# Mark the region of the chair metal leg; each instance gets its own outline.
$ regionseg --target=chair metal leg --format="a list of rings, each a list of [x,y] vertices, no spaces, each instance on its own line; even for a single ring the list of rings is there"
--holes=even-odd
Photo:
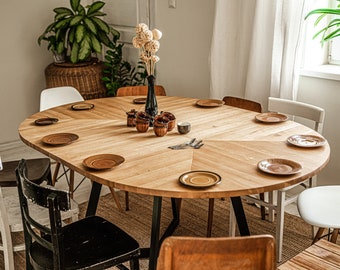
[[[125,207],[126,211],[130,210],[129,205],[129,192],[125,191]]]
[[[284,209],[285,205],[284,204],[286,193],[285,191],[279,190],[277,192],[277,205],[276,212],[277,216],[276,225],[276,232],[277,252],[277,260],[279,263],[282,259],[282,253],[283,239],[284,219],[284,213],[285,213]]]
[[[265,214],[266,210],[264,206],[261,205],[260,207],[261,211],[261,219],[264,220],[265,220]],[[261,193],[259,194],[260,200],[265,201],[265,194],[263,193]]]
[[[212,233],[213,214],[214,212],[214,198],[210,198],[209,201],[208,214],[207,231],[206,235],[207,237],[211,237]]]

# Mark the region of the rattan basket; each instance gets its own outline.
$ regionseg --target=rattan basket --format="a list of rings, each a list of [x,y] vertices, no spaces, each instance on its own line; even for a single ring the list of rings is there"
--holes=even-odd
[[[92,61],[85,63],[76,64],[66,63],[53,63],[47,66],[45,70],[46,88],[49,88],[63,86],[73,86],[80,92],[84,99],[90,99],[101,98],[106,97],[106,89],[102,80],[102,73],[104,66],[99,60],[93,59]]]

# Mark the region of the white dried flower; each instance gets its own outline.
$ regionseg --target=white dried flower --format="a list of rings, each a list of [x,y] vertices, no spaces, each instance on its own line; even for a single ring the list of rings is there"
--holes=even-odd
[[[154,55],[151,56],[151,61],[155,63],[159,61],[160,59],[158,56]]]
[[[144,52],[140,54],[140,59],[145,63],[149,61],[150,59],[150,58],[147,53]]]
[[[153,39],[156,40],[157,40],[161,39],[162,35],[162,32],[161,31],[157,29],[153,29],[152,31],[153,35]]]
[[[159,41],[155,40],[152,40],[148,42],[144,45],[146,51],[153,53],[157,52],[159,49],[160,45]]]
[[[144,41],[144,43],[145,43],[152,40],[153,39],[153,35],[151,30],[148,30],[144,31],[140,33],[139,34],[140,39]]]
[[[144,43],[143,40],[140,39],[136,36],[135,36],[132,41],[133,46],[136,48],[140,48],[142,47]]]
[[[136,27],[136,32],[137,34],[145,31],[149,30],[148,26],[144,23],[139,23]]]

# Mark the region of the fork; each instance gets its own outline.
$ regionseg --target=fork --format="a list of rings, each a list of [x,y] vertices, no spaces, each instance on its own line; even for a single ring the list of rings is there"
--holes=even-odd
[[[188,142],[181,144],[167,147],[169,148],[175,150],[183,149],[189,146],[193,147],[194,143],[196,139],[196,138],[191,139],[189,142]]]

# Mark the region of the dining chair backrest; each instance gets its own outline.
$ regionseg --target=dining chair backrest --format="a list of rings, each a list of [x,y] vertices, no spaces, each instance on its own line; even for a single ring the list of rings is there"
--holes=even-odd
[[[262,107],[260,103],[250,100],[237,97],[227,96],[226,95],[223,99],[223,100],[225,103],[225,105],[231,106],[248,110],[260,113],[262,112]]]
[[[301,102],[284,99],[279,98],[269,97],[268,102],[268,111],[282,113],[290,115],[294,121],[294,117],[301,117],[310,120],[314,122],[314,128],[317,132],[322,133],[323,126],[325,115],[324,109],[313,105]]]
[[[26,160],[22,159],[19,164],[16,170],[17,185],[20,203],[22,221],[24,229],[24,234],[26,250],[26,269],[52,269],[56,270],[79,269],[106,269],[112,266],[120,265],[125,262],[129,261],[132,269],[139,270],[139,259],[140,251],[138,242],[122,230],[102,217],[92,215],[65,225],[61,223],[61,213],[70,211],[72,206],[70,192],[56,189],[52,186],[46,185],[39,185],[32,182],[26,177]],[[31,214],[29,207],[29,201],[33,204],[49,210],[49,221],[47,226],[35,219]]]
[[[254,236],[230,237],[209,238],[170,236],[164,240],[161,247],[157,265],[157,270],[176,270],[208,269],[215,270],[219,269],[242,270],[256,269],[267,270],[272,270],[276,269],[275,249],[275,241],[272,235],[258,235]]]
[[[146,96],[148,91],[148,86],[125,86],[127,87],[122,87],[117,90],[116,95],[117,96],[140,96],[138,95]],[[166,92],[163,86],[159,85],[155,85],[154,89],[157,96],[166,96]]]
[[[47,109],[62,105],[80,101],[84,101],[84,99],[77,89],[73,87],[69,86],[63,86],[61,87],[49,88],[45,89],[41,92],[40,99],[40,111],[47,110]]]
[[[60,265],[62,260],[60,256],[64,255],[63,246],[62,235],[60,234],[61,230],[61,218],[60,211],[67,211],[71,209],[71,200],[68,192],[52,188],[47,186],[45,187],[38,185],[30,181],[26,176],[27,169],[25,160],[21,160],[16,170],[18,191],[21,208],[21,213],[23,221],[25,242],[26,246],[26,254],[29,254],[33,242],[35,241],[51,252],[54,262]],[[32,217],[30,214],[28,203],[29,201],[33,202],[39,206],[49,209],[50,221],[50,226],[43,225]],[[26,261],[30,257],[26,256]],[[51,239],[50,241],[46,239]]]

